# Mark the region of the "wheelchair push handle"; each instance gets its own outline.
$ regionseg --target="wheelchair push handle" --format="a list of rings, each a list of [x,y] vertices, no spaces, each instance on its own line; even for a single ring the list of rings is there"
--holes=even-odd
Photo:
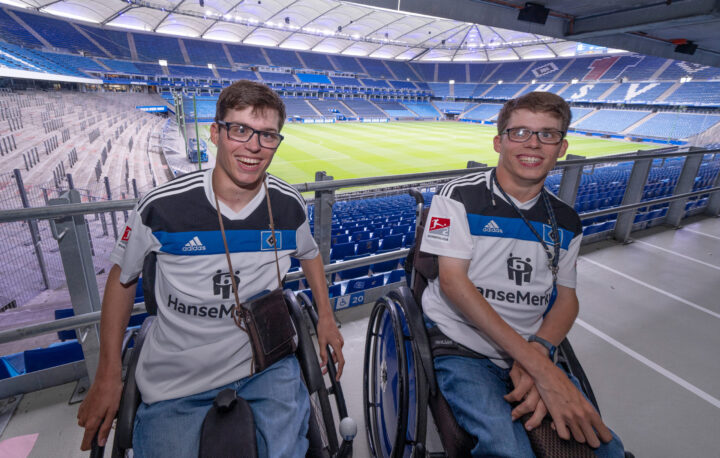
[[[341,420],[339,427],[340,433],[343,441],[335,458],[347,458],[352,456],[352,446],[354,438],[357,433],[357,424],[351,417],[346,417]]]

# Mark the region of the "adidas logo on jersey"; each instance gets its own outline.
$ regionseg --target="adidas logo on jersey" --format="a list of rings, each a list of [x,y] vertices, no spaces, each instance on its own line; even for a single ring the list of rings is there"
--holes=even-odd
[[[205,251],[207,247],[205,247],[197,236],[195,236],[195,237],[185,244],[183,248],[182,247],[182,251]]]
[[[483,232],[502,233],[503,233],[502,229],[500,228],[494,220],[490,220],[483,228]]]

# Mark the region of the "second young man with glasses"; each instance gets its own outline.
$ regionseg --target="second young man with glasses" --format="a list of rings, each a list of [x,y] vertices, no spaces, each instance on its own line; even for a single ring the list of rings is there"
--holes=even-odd
[[[277,94],[263,84],[241,80],[224,89],[218,99],[215,122],[211,125],[211,140],[218,148],[215,168],[189,173],[153,190],[140,200],[110,258],[114,263],[106,284],[102,308],[100,361],[95,379],[78,413],[78,424],[86,429],[81,448],[87,450],[97,430],[99,445],[104,445],[118,407],[122,385],[120,353],[121,341],[130,315],[137,278],[149,253],[157,253],[155,292],[159,313],[142,349],[135,377],[143,400],[138,410],[133,437],[134,457],[197,457],[202,423],[218,392],[230,387],[249,402],[255,418],[258,450],[261,457],[304,457],[308,446],[306,436],[310,411],[308,393],[302,381],[298,363],[293,354],[254,374],[249,336],[237,326],[232,313],[236,308],[233,284],[240,303],[278,285],[278,277],[288,272],[291,256],[299,259],[318,306],[318,342],[323,365],[330,356],[338,361],[338,379],[343,369],[342,339],[331,312],[321,256],[311,234],[303,198],[292,186],[266,172],[283,138],[280,132],[285,119],[285,106]],[[332,347],[334,355],[326,355],[326,344]]]
[[[471,356],[438,356],[434,361],[438,384],[460,426],[478,439],[473,456],[533,457],[526,431],[538,427],[546,414],[550,413],[559,437],[589,443],[598,456],[624,456],[622,443],[605,425],[599,415],[568,376],[554,364],[555,347],[564,339],[578,314],[578,300],[575,293],[577,256],[582,236],[582,223],[574,210],[544,189],[545,178],[569,147],[565,137],[570,121],[570,108],[562,98],[551,93],[533,92],[505,103],[498,116],[498,134],[494,139],[494,150],[500,154],[496,169],[462,177],[449,182],[433,199],[420,250],[438,256],[439,276],[428,284],[421,301],[430,327],[435,326],[446,336],[470,350]],[[529,412],[533,415],[524,423],[518,419]]]

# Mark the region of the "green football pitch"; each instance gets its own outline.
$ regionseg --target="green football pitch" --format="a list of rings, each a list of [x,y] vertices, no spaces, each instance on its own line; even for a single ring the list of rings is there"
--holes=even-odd
[[[392,122],[388,123],[285,124],[282,133],[285,139],[275,155],[269,171],[291,183],[314,181],[315,171],[323,171],[337,179],[391,175],[465,168],[469,160],[495,165],[498,157],[492,146],[492,140],[497,131],[494,126],[457,122]],[[568,153],[593,157],[658,147],[650,144],[624,142],[570,134]],[[209,125],[200,126],[200,138],[209,138]],[[214,145],[208,141],[210,153],[215,154]],[[189,123],[190,136],[194,138],[194,127]]]

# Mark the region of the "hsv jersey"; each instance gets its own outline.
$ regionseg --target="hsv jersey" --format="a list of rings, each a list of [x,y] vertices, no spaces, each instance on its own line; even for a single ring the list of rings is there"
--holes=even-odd
[[[523,337],[527,338],[538,330],[550,300],[553,284],[546,253],[534,234],[494,186],[494,205],[489,185],[490,171],[470,175],[450,181],[433,199],[422,239],[421,250],[430,254],[470,260],[468,277],[500,316]],[[468,321],[443,293],[437,279],[430,282],[422,297],[423,310],[448,337],[492,359],[501,367],[509,367],[508,355],[482,332]],[[575,289],[576,281],[576,260],[582,236],[582,225],[577,213],[570,207],[550,194],[550,201],[556,217],[561,245],[557,284]],[[525,203],[514,201],[548,246],[552,248],[551,227],[543,202],[539,195]]]
[[[145,402],[149,403],[191,395],[236,381],[250,374],[251,349],[246,333],[237,327],[232,317],[236,306],[232,289],[231,275],[236,277],[240,302],[278,286],[276,268],[264,188],[238,213],[219,202],[234,272],[229,272],[211,185],[212,169],[187,174],[155,189],[140,201],[128,220],[126,228],[110,259],[121,267],[121,283],[131,281],[140,274],[145,256],[153,251],[157,253],[155,292],[158,305],[158,318],[142,349],[136,375],[138,386]],[[310,232],[304,201],[296,190],[276,177],[268,176],[267,185],[273,211],[281,277],[286,274],[290,266],[290,255],[303,260],[317,257],[318,250]]]

